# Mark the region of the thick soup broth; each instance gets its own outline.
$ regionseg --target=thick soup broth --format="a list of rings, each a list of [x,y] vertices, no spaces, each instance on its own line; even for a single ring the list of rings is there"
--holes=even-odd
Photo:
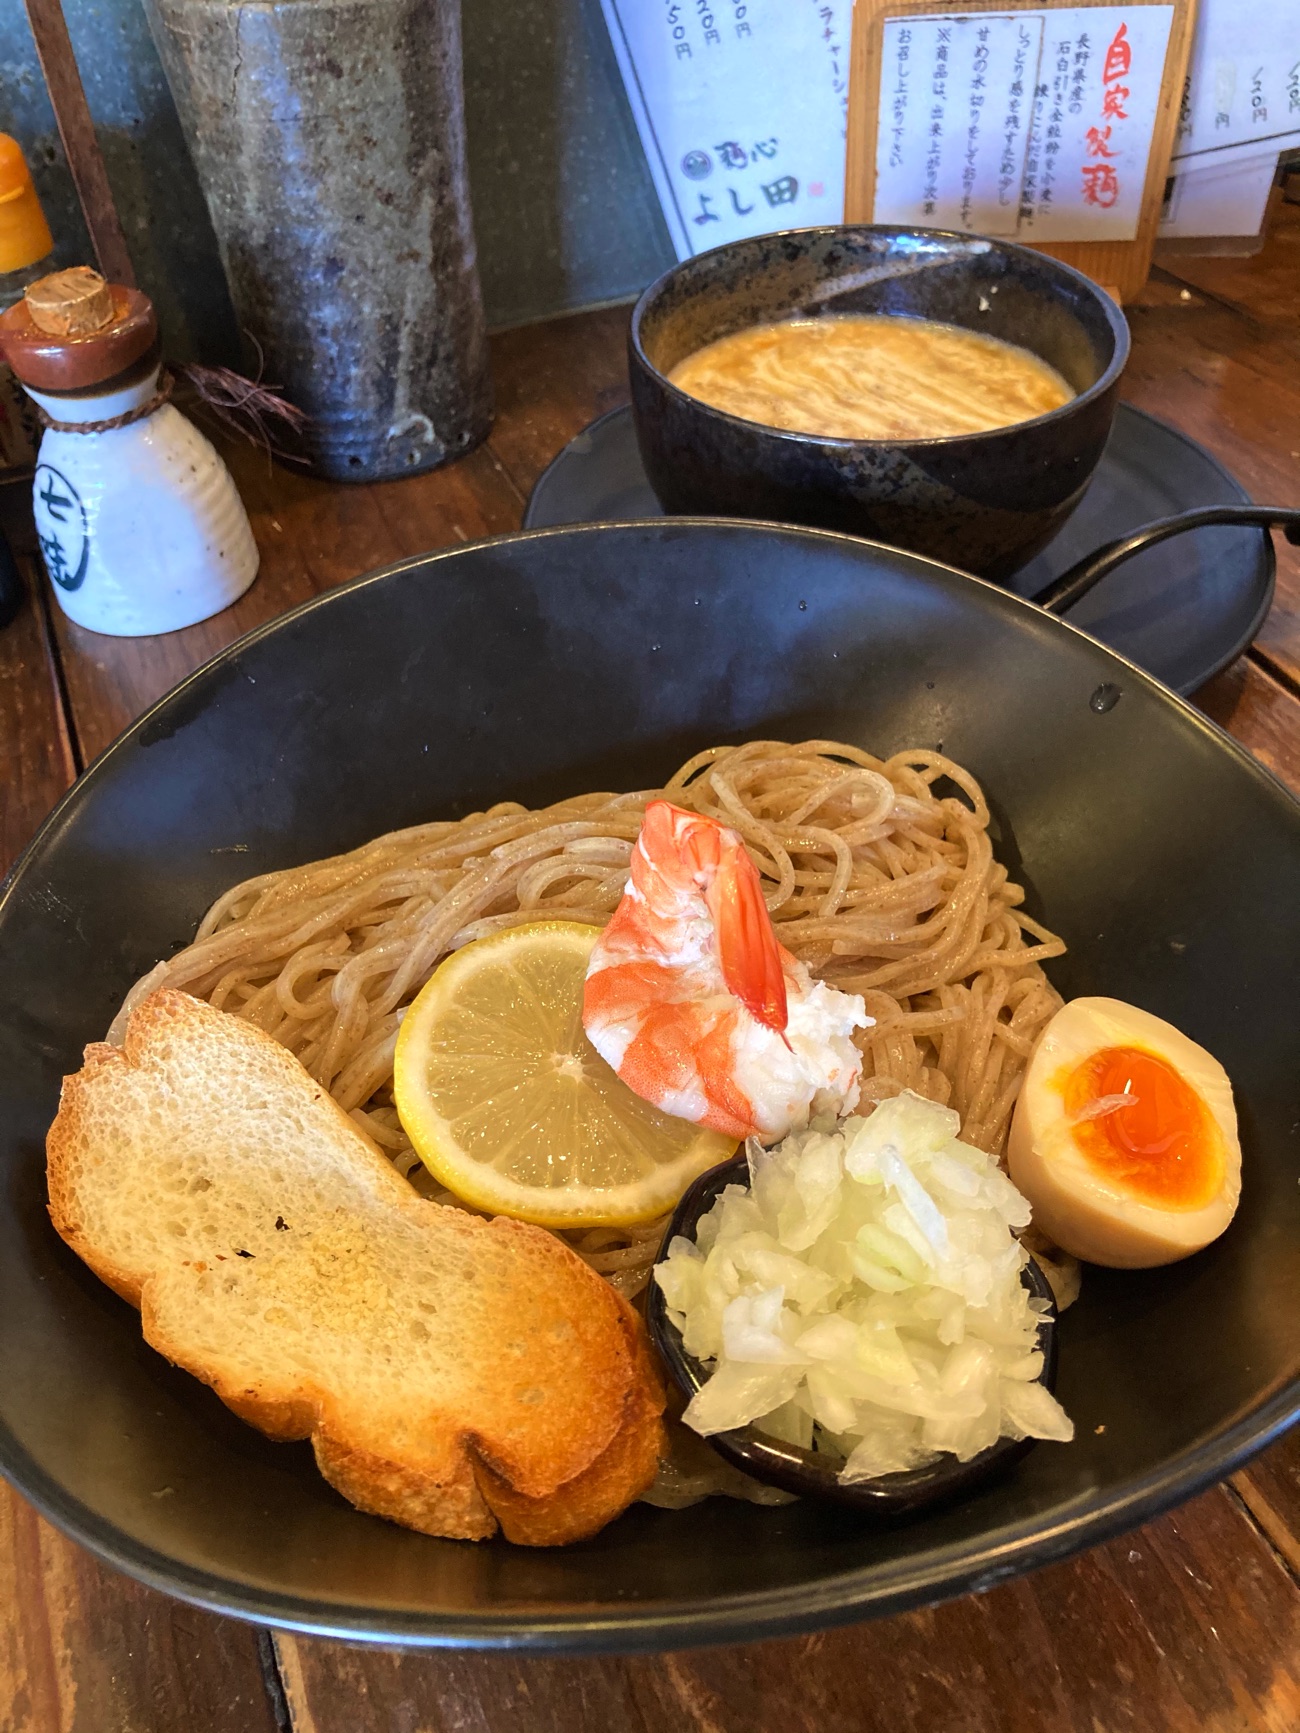
[[[828,437],[870,440],[919,439],[971,434],[1031,419],[1063,405],[1076,394],[1062,376],[1041,359],[1017,345],[941,322],[889,315],[848,315],[754,325],[708,344],[674,366],[668,378],[684,392],[737,417],[786,430]]]

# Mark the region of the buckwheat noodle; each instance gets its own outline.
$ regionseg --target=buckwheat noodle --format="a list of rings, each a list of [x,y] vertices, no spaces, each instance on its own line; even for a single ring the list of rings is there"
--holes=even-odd
[[[909,1089],[958,1109],[967,1141],[1000,1154],[1023,1072],[1038,1033],[1061,1003],[1040,967],[1065,945],[1022,910],[1023,893],[992,854],[987,803],[973,776],[937,751],[905,750],[884,761],[845,743],[816,740],[795,744],[763,741],[697,753],[660,791],[585,794],[534,812],[508,801],[455,822],[435,822],[384,835],[347,854],[251,879],[225,893],[205,916],[193,944],[157,966],[132,989],[109,1035],[117,1040],[135,1002],[160,986],[181,988],[253,1023],[282,1043],[423,1191],[451,1202],[426,1175],[400,1126],[392,1096],[393,1054],[401,1016],[442,957],[486,933],[545,917],[603,925],[619,901],[644,806],[660,794],[736,828],[760,871],[779,939],[820,978],[863,997],[876,1025],[862,1035],[865,1103]],[[565,1235],[589,1264],[630,1295],[643,1288],[662,1236],[663,1221],[632,1230],[596,1228]]]

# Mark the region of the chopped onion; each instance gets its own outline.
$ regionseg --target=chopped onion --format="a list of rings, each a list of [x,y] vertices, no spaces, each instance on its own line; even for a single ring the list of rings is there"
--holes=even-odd
[[[795,1133],[771,1150],[749,1146],[750,1187],[728,1186],[698,1225],[696,1242],[675,1236],[654,1273],[688,1352],[713,1366],[710,1377],[686,1408],[684,1421],[702,1436],[756,1422],[774,1438],[842,1455],[841,1481],[854,1482],[923,1465],[947,1451],[966,1461],[1003,1437],[1070,1440],[1074,1426],[1038,1378],[1043,1367],[1036,1336],[1043,1308],[1020,1282],[1027,1255],[1013,1232],[1029,1224],[1030,1206],[987,1154],[958,1141],[958,1114],[909,1092],[879,1104],[871,1115]]]

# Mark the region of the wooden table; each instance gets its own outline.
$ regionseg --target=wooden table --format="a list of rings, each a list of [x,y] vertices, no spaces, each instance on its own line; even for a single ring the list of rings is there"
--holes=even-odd
[[[1231,1480],[1137,1533],[989,1593],[875,1624],[785,1641],[632,1659],[553,1660],[464,1653],[388,1652],[269,1632],[194,1610],[113,1573],[51,1528],[15,1493],[0,1487],[0,1733],[507,1733],[799,1733],[1295,1733],[1300,1727],[1300,1428]],[[159,639],[109,640],[70,626],[30,571],[33,599],[0,639],[0,865],[8,865],[68,783],[142,708],[232,638],[323,589],[410,554],[513,529],[542,466],[593,416],[626,400],[622,308],[504,333],[493,343],[499,414],[489,443],[444,472],[390,484],[337,488],[275,469],[246,450],[232,456],[263,555],[260,579],[234,609],[200,626]],[[1183,260],[1157,273],[1130,315],[1135,339],[1125,395],[1205,443],[1262,502],[1300,504],[1300,208],[1276,206],[1265,251],[1251,260]],[[1300,788],[1300,551],[1280,544],[1277,601],[1255,647],[1195,700],[1294,788]]]

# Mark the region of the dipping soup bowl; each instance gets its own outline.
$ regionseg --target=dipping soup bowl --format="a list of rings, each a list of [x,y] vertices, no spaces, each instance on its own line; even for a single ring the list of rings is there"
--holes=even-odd
[[[628,346],[632,404],[643,467],[667,513],[736,516],[832,528],[889,543],[996,581],[1007,578],[1045,546],[1077,504],[1105,448],[1129,347],[1128,328],[1117,304],[1081,273],[1048,257],[1003,241],[943,231],[841,225],[739,240],[679,264],[644,291],[632,314]],[[704,345],[756,323],[847,314],[887,314],[936,320],[1020,345],[1053,366],[1077,393],[1067,404],[1031,420],[969,435],[876,441],[833,438],[776,429],[714,408],[669,383],[670,370]]]

